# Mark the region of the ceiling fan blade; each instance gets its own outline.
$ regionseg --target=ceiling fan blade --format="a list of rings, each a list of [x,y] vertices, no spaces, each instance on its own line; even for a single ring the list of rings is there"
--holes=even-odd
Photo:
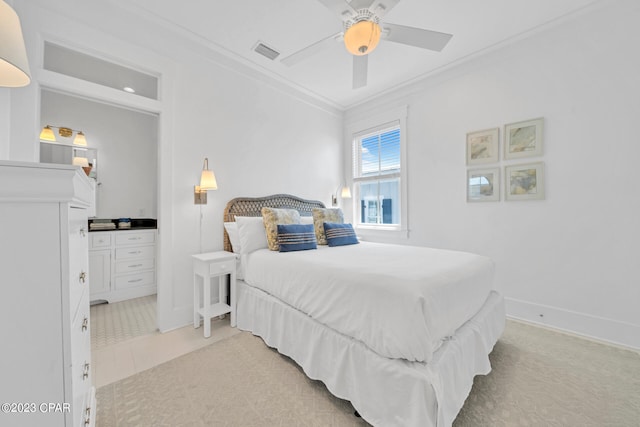
[[[369,7],[369,10],[374,13],[381,19],[385,15],[393,8],[398,4],[400,0],[374,0]]]
[[[376,0],[350,0],[349,4],[355,11],[362,9],[368,9],[372,6],[375,1]]]
[[[356,89],[367,86],[368,57],[368,55],[353,55],[353,89]]]
[[[356,15],[356,11],[347,1],[343,0],[317,0],[330,10],[337,14],[343,21],[349,20],[352,16]]]
[[[386,40],[418,47],[435,51],[441,51],[453,36],[450,34],[395,24],[385,22],[383,26],[386,33]]]
[[[319,41],[296,52],[282,59],[280,62],[288,66],[292,66],[308,58],[329,47],[334,45],[342,36],[342,31]]]

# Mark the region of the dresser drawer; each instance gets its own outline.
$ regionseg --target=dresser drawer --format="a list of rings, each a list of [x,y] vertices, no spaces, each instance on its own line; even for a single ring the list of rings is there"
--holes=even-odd
[[[83,424],[80,424],[86,427],[95,427],[97,414],[96,395],[95,388],[92,386],[90,392],[87,394],[85,404],[83,407],[84,408],[83,419]]]
[[[117,246],[126,245],[146,244],[155,243],[155,231],[147,231],[145,232],[117,232],[115,236],[116,241],[115,242]]]
[[[69,208],[69,234],[68,239],[69,251],[68,255],[69,275],[69,301],[70,315],[72,320],[77,310],[78,304],[83,293],[89,286],[88,263],[88,236],[86,220],[86,211],[83,209]]]
[[[71,336],[71,351],[74,356],[90,349],[90,333],[91,329],[90,320],[90,315],[89,292],[85,291],[79,304],[77,310],[72,318]]]
[[[74,420],[74,425],[84,425],[84,416],[88,397],[92,388],[91,345],[91,333],[89,296],[89,292],[85,291],[79,304],[78,310],[73,320],[70,333],[72,388],[73,401],[72,405],[72,409]]]
[[[71,368],[72,374],[72,379],[73,395],[75,396],[87,393],[92,384],[91,359],[90,336],[90,332],[88,333],[84,333],[76,338],[80,340],[72,350],[72,364]],[[76,326],[80,327],[80,323]]]
[[[80,238],[86,241],[88,236],[87,211],[85,209],[73,208],[69,208],[69,229],[70,237],[75,238]]]
[[[71,340],[71,344],[72,364],[80,363],[82,359],[90,358],[90,333],[91,330],[90,317],[89,292],[85,292],[80,302],[79,307],[75,315],[71,324],[71,332],[70,336]]]
[[[89,290],[89,285],[88,260],[76,258],[76,254],[72,254],[70,259],[69,280],[69,305],[71,320],[77,311],[80,300],[85,290]]]
[[[131,273],[144,270],[153,269],[155,268],[155,258],[150,258],[148,259],[139,259],[129,260],[117,262],[115,268],[116,274],[127,273]]]
[[[111,245],[112,234],[104,232],[92,232],[90,235],[90,249],[98,249],[109,248]]]
[[[72,367],[73,377],[73,402],[71,408],[73,414],[74,426],[83,426],[86,418],[86,409],[90,404],[89,398],[92,390],[92,381],[90,372],[90,368],[85,367],[83,363],[83,365]],[[89,372],[88,376],[83,376],[88,370]],[[93,408],[89,411],[94,412]],[[90,415],[94,415],[92,412]]]
[[[115,260],[138,258],[155,258],[155,246],[143,246],[139,247],[117,248],[115,250]]]
[[[116,289],[124,289],[141,286],[151,285],[155,284],[155,271],[150,271],[137,274],[133,274],[124,276],[116,277],[115,281],[115,285]]]

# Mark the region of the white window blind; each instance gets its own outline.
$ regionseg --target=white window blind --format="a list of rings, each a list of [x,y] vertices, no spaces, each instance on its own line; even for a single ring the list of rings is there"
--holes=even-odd
[[[356,205],[356,222],[361,225],[378,226],[399,226],[401,215],[401,189],[400,185],[401,175],[401,131],[399,122],[394,122],[356,134],[353,143],[353,174],[354,188],[358,199]]]

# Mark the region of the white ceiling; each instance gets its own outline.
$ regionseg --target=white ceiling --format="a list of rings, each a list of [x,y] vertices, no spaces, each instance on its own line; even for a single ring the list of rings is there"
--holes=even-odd
[[[384,21],[453,34],[453,38],[441,53],[381,40],[378,48],[369,55],[368,86],[360,89],[352,90],[352,58],[340,42],[289,68],[281,63],[281,59],[315,42],[342,31],[342,23],[338,17],[317,0],[228,0],[224,1],[194,0],[183,2],[172,0],[129,0],[130,5],[135,4],[135,10],[161,20],[180,33],[196,39],[264,73],[287,83],[339,108],[347,108],[385,91],[432,73],[442,68],[511,41],[598,1],[594,0],[402,0],[385,16]],[[258,40],[280,52],[280,57],[272,61],[254,52],[253,48]]]

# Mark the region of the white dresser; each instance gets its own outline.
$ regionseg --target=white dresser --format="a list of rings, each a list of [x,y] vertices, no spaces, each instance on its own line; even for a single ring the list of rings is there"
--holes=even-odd
[[[93,201],[90,181],[79,167],[59,165],[0,161],[0,286],[2,293],[0,300],[0,402],[3,406],[0,415],[0,425],[23,426],[95,426],[95,390],[92,384],[90,332],[87,211]]]
[[[157,231],[153,229],[133,229],[131,230],[103,231],[93,231],[89,233],[89,270],[92,276],[91,291],[91,300],[105,300],[111,303],[123,300],[155,294],[157,289],[156,282],[156,241]]]

